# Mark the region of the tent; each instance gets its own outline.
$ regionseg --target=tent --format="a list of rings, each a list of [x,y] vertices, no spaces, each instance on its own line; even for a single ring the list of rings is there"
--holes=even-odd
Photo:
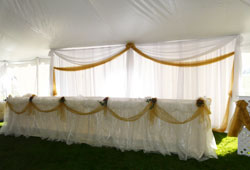
[[[0,60],[13,60],[30,59],[36,57],[47,57],[49,49],[54,48],[84,47],[89,46],[121,44],[126,44],[127,42],[142,43],[148,43],[174,40],[193,39],[208,38],[232,35],[243,35],[242,50],[250,52],[250,0],[218,0],[208,1],[192,0],[188,1],[182,0],[159,0],[155,1],[145,0],[130,0],[126,1],[120,0],[107,0],[103,1],[99,0],[48,0],[38,1],[24,0],[20,1],[16,0],[4,0],[0,2]]]
[[[241,35],[241,52],[250,52],[250,0],[244,0],[237,1],[231,0],[221,0],[207,1],[193,0],[189,1],[181,0],[161,0],[153,1],[147,0],[129,1],[117,0],[109,0],[103,1],[99,0],[52,0],[35,1],[27,0],[5,0],[0,2],[0,61],[1,63],[8,62],[9,66],[15,67],[16,63],[41,63],[43,59],[48,63],[46,59],[50,57],[48,54],[51,49],[62,49],[67,48],[99,46],[124,44],[131,42],[138,44],[152,43],[181,40],[188,40]],[[42,78],[37,78],[34,83],[39,84],[46,81]],[[32,68],[34,72],[40,68],[40,64],[38,68]],[[38,92],[40,87],[36,87],[34,91]],[[30,68],[25,72],[30,72]],[[23,70],[29,66],[25,66]],[[2,72],[0,76],[5,74]],[[36,72],[37,76],[40,73]]]

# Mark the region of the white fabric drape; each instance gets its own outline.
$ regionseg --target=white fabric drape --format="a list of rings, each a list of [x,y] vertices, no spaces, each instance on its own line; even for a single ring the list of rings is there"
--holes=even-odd
[[[56,71],[56,81],[58,85],[57,88],[59,95],[73,96],[77,95],[94,96],[101,96],[126,97],[126,91],[123,90],[126,88],[126,79],[123,78],[127,76],[127,68],[126,62],[127,58],[126,53],[121,56],[113,61],[92,69],[89,69],[85,71],[71,72]],[[52,57],[51,61],[51,65],[58,66],[75,66],[75,62],[77,61],[82,64],[87,64],[98,61],[103,58],[106,58],[115,54],[119,52],[125,48],[123,44],[122,46],[99,47],[95,48],[88,48],[76,50],[63,50],[55,52],[50,54]],[[53,74],[52,70],[50,71],[51,76],[50,81],[52,87],[52,80]],[[65,55],[71,54],[70,58]],[[68,60],[64,60],[66,56]],[[65,83],[63,82],[73,82],[71,83]],[[61,75],[58,77],[57,75]],[[53,69],[53,67],[50,68]]]
[[[130,122],[121,121],[112,116],[108,111],[105,116],[103,111],[87,116],[75,114],[69,111],[65,110],[66,116],[66,120],[61,120],[56,111],[48,113],[43,113],[33,109],[33,116],[26,113],[19,115],[8,108],[5,118],[7,122],[0,130],[0,134],[20,136],[20,135],[29,136],[36,136],[51,140],[64,141],[68,144],[77,143],[86,143],[95,146],[110,146],[118,148],[122,150],[142,150],[145,152],[159,152],[164,155],[173,153],[178,154],[179,158],[183,160],[190,158],[194,158],[198,160],[203,160],[209,158],[217,158],[215,151],[216,147],[215,140],[212,133],[211,126],[208,130],[206,123],[200,121],[200,116],[190,122],[181,125],[171,124],[156,118],[153,124],[148,120],[148,112],[138,120]],[[158,99],[157,104],[167,112],[180,121],[185,120],[192,116],[197,109],[196,100],[174,100]],[[147,104],[146,99],[116,98],[110,98],[108,101],[108,107],[122,117],[130,117],[135,115],[144,109]],[[104,98],[92,97],[66,97],[66,104],[72,108],[81,112],[89,112],[100,106],[99,102]],[[51,109],[58,105],[59,98],[55,97],[36,97],[31,101],[42,110]],[[8,102],[10,102],[15,110],[20,111],[28,104],[29,97],[21,97],[19,98],[8,98]],[[209,108],[209,100],[206,101]]]
[[[76,50],[76,49],[61,50],[57,50],[53,52],[51,52],[58,56],[62,59],[72,64],[80,65],[89,64],[93,62],[97,62],[104,59],[109,57],[110,56],[114,55],[119,52],[124,48],[124,45],[118,45],[116,46],[111,46],[109,47],[105,46],[95,47],[95,50],[92,50],[92,48],[88,48],[80,49]],[[71,55],[73,56],[70,56]]]
[[[9,92],[8,93],[9,88],[8,88],[10,84],[10,79],[6,76],[7,72],[7,63],[5,62],[0,62],[0,81],[1,79],[0,84],[0,100],[6,97]]]
[[[143,52],[151,56],[151,57],[167,61],[184,61],[198,58],[215,51],[223,47],[234,40],[236,36],[229,36],[225,37],[216,38],[208,39],[192,40],[172,41],[157,43],[139,45],[141,44],[135,46]]]
[[[1,100],[5,99],[8,95],[17,96],[21,96],[27,94],[27,93],[34,94],[42,96],[49,95],[49,77],[49,59],[47,58],[34,58],[36,59],[21,61],[0,61],[0,100]]]
[[[201,96],[205,96],[212,99],[211,109],[212,113],[211,117],[212,121],[212,127],[219,128],[222,122],[226,107],[232,70],[233,56],[219,62],[203,66],[195,67],[178,67],[162,65],[146,59],[142,57],[130,49],[127,53],[110,62],[103,65],[83,71],[72,72],[56,71],[56,78],[58,94],[68,96],[78,96],[76,95],[91,96],[134,97],[143,97],[148,96],[173,99],[195,99]],[[193,40],[177,41],[149,44],[135,44],[139,49],[152,57],[168,61],[198,61],[212,58],[235,51],[237,36],[230,36],[219,38],[211,39]],[[88,63],[92,61],[96,61],[95,56],[99,56],[103,51],[99,48],[80,49],[89,53],[86,56],[78,50],[60,50],[53,53],[53,58],[54,66],[60,67],[73,66],[73,62],[69,60],[65,61],[66,54],[71,60],[74,56],[78,61],[82,59],[82,63]],[[238,53],[236,49],[235,65],[238,65]],[[237,71],[235,76],[237,80]],[[238,88],[235,85],[234,90]],[[110,47],[112,52],[112,47]]]

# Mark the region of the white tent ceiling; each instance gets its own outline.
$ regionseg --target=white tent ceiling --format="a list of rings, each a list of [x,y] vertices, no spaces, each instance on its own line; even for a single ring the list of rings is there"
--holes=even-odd
[[[48,52],[50,48],[60,48],[102,45],[121,44],[131,41],[137,43],[146,43],[173,40],[202,38],[241,34],[245,37],[243,44],[243,50],[250,50],[250,0],[0,0],[0,60],[9,60],[24,59],[47,56]]]

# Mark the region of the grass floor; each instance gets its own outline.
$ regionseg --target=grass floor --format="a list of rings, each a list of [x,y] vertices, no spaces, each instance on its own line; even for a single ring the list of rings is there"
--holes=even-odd
[[[223,133],[214,133],[218,149],[217,148],[218,159],[211,159],[201,162],[190,158],[188,161],[182,161],[177,158],[179,157],[175,155],[169,156],[165,156],[155,153],[144,153],[141,151],[137,152],[131,151],[122,152],[114,148],[109,148],[105,147],[101,148],[97,147],[92,147],[85,144],[79,144],[67,145],[62,142],[54,142],[48,141],[35,137],[29,137],[31,138],[7,136],[0,135],[0,170],[56,170],[95,169],[139,169],[137,170],[146,169],[183,170],[199,170],[203,169],[220,170],[239,170],[250,169],[250,157],[242,156],[237,155],[237,138],[228,137]]]

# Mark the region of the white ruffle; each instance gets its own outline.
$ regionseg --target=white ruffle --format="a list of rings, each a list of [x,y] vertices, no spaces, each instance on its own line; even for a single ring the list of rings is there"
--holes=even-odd
[[[182,161],[188,158],[194,158],[198,160],[203,160],[207,158],[217,158],[215,151],[216,146],[213,134],[211,129],[207,130],[206,125],[200,122],[199,118],[185,124],[179,125],[170,124],[156,118],[153,125],[149,122],[147,113],[140,119],[134,122],[126,122],[116,119],[109,113],[105,116],[102,111],[93,115],[84,116],[76,115],[66,110],[66,121],[61,120],[57,113],[58,112],[42,113],[34,110],[34,115],[29,115],[26,113],[18,115],[8,109],[5,118],[6,123],[1,129],[0,133],[7,135],[13,134],[16,136],[22,135],[27,136],[37,136],[46,139],[60,141],[64,141],[68,144],[77,143],[85,143],[94,146],[110,146],[118,148],[122,150],[144,150],[144,152],[159,152],[163,155],[173,153],[177,153]],[[184,120],[191,116],[196,110],[195,100],[176,100],[158,99],[157,103],[169,113],[180,121]],[[108,106],[119,115],[123,117],[133,116],[143,109],[147,104],[146,99],[126,98],[110,98],[108,101]],[[84,112],[89,112],[101,105],[97,102],[103,100],[103,98],[93,97],[67,97],[65,102],[69,106],[77,110]],[[46,109],[50,109],[58,105],[59,97],[36,97],[32,100],[39,108]],[[18,98],[9,98],[8,100],[13,106],[15,110],[21,111],[29,101],[29,97],[22,97]]]

